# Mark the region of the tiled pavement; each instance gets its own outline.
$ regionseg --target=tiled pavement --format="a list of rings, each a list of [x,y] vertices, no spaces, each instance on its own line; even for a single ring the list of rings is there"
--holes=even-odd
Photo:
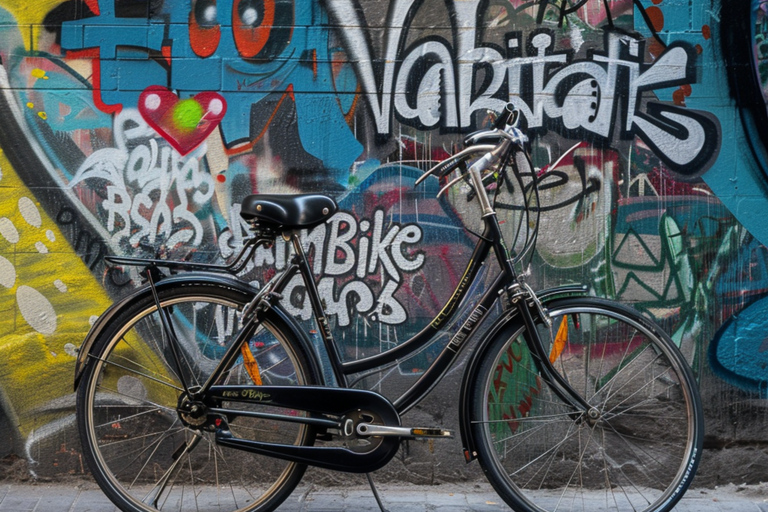
[[[391,512],[425,512],[429,511],[450,512],[484,512],[509,510],[487,484],[470,484],[430,486],[407,486],[390,484],[378,486],[385,507]],[[113,512],[117,510],[93,482],[80,482],[75,484],[27,483],[0,483],[0,512]],[[379,508],[370,490],[365,487],[321,487],[305,485],[297,488],[291,497],[279,508],[278,512],[377,512]],[[748,487],[727,486],[715,489],[691,489],[675,508],[675,512],[768,512],[768,486]]]

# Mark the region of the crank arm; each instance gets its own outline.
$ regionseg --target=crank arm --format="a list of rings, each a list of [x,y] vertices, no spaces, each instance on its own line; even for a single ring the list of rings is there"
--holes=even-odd
[[[408,438],[453,438],[453,433],[449,431],[436,428],[420,428],[388,426],[365,423],[360,423],[357,427],[357,434],[363,436],[399,437]]]

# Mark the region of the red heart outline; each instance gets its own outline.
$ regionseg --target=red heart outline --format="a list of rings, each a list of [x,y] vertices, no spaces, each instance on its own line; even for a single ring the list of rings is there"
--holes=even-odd
[[[138,109],[145,121],[178,151],[182,156],[188,154],[202,143],[214,129],[218,127],[226,112],[226,100],[216,92],[206,91],[197,94],[191,98],[199,104],[204,113],[197,125],[194,129],[186,131],[177,127],[174,121],[175,108],[182,100],[171,90],[163,86],[155,85],[146,88],[139,97]]]

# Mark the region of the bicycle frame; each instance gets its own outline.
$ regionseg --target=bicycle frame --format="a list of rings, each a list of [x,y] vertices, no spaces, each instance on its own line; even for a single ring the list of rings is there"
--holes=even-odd
[[[518,315],[525,327],[524,338],[542,376],[560,398],[573,406],[575,415],[586,412],[592,408],[561,376],[552,366],[536,325],[536,316],[546,321],[547,317],[539,299],[517,272],[507,249],[502,231],[485,189],[479,170],[472,168],[469,173],[482,210],[484,230],[478,241],[462,276],[448,301],[432,321],[410,339],[385,352],[354,361],[342,361],[320,297],[308,258],[301,244],[300,231],[283,233],[284,240],[292,245],[294,254],[287,268],[269,281],[243,311],[244,325],[205,384],[199,389],[184,389],[194,399],[204,396],[239,356],[240,347],[257,328],[260,322],[258,310],[271,307],[271,301],[281,298],[281,294],[295,275],[300,274],[329,360],[332,373],[340,388],[349,387],[348,377],[355,374],[386,368],[405,356],[412,355],[431,342],[444,326],[452,322],[473,281],[492,250],[501,270],[474,308],[434,361],[411,387],[392,403],[398,414],[403,414],[423,399],[441,380],[453,364],[468,340],[474,336],[499,298],[505,296],[505,320]],[[236,273],[242,270],[259,245],[273,243],[271,238],[259,236],[247,241],[241,252],[229,266],[221,266],[186,262],[110,257],[114,263],[134,264],[140,263],[149,264],[148,281],[154,292],[153,274],[157,278],[156,267]],[[175,342],[175,334],[166,318],[161,318],[165,335],[173,346]],[[566,287],[560,291],[576,291],[575,287]]]
[[[278,297],[296,273],[301,274],[323,345],[327,352],[333,374],[340,387],[348,387],[348,375],[384,368],[397,362],[401,357],[413,354],[432,341],[441,328],[452,321],[481,267],[492,249],[496,256],[501,270],[472,311],[435,360],[414,384],[393,403],[398,414],[403,414],[424,398],[441,380],[455,361],[465,344],[477,331],[487,317],[494,303],[504,294],[509,300],[506,309],[521,317],[526,327],[525,339],[543,376],[559,396],[574,407],[575,414],[591,409],[588,403],[565,382],[549,361],[535,324],[534,315],[546,317],[537,298],[517,273],[506,246],[500,226],[482,185],[478,196],[484,211],[484,231],[455,290],[443,308],[431,322],[411,338],[392,349],[376,355],[353,361],[342,361],[320,298],[309,261],[302,246],[299,231],[284,235],[284,239],[292,244],[294,255],[287,269],[272,279],[253,302],[261,302],[266,294],[275,293]],[[218,368],[223,371],[237,356],[242,339],[238,337]],[[201,393],[205,392],[220,375],[215,371]],[[241,333],[248,334],[250,326],[246,324]],[[575,290],[571,287],[563,291]]]
[[[510,300],[507,307],[522,318],[526,328],[525,339],[544,377],[560,396],[574,407],[575,412],[584,412],[591,408],[587,402],[565,382],[557,371],[553,368],[539,335],[531,308],[538,309],[538,314],[544,314],[536,297],[529,295],[530,289],[525,290],[510,258],[495,213],[484,216],[485,230],[474,250],[466,269],[451,297],[443,308],[429,324],[411,338],[390,350],[367,358],[345,362],[341,360],[319,296],[309,263],[301,245],[299,233],[292,234],[291,239],[295,252],[295,260],[286,272],[301,273],[319,329],[323,344],[328,353],[333,373],[340,386],[347,387],[347,376],[358,373],[382,368],[394,363],[403,356],[413,354],[431,341],[444,325],[451,323],[469,288],[492,249],[498,260],[501,270],[472,311],[434,361],[414,384],[393,403],[398,413],[403,414],[423,399],[440,381],[450,368],[467,341],[472,338],[487,317],[496,300],[506,294]]]

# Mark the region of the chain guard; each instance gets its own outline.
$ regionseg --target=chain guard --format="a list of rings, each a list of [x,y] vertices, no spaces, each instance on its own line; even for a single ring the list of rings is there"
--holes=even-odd
[[[217,429],[216,442],[221,445],[290,461],[343,472],[362,473],[372,472],[386,465],[397,452],[400,442],[400,437],[369,437],[369,444],[359,443],[349,446],[350,436],[344,437],[345,424],[349,421],[355,422],[372,417],[386,426],[400,426],[400,417],[392,404],[384,397],[374,392],[363,390],[309,386],[213,386],[206,395],[205,400],[217,402],[230,401],[293,409],[304,411],[315,417],[334,417],[339,419],[339,429],[347,446],[306,446],[275,444],[251,439],[236,438],[227,431]]]

